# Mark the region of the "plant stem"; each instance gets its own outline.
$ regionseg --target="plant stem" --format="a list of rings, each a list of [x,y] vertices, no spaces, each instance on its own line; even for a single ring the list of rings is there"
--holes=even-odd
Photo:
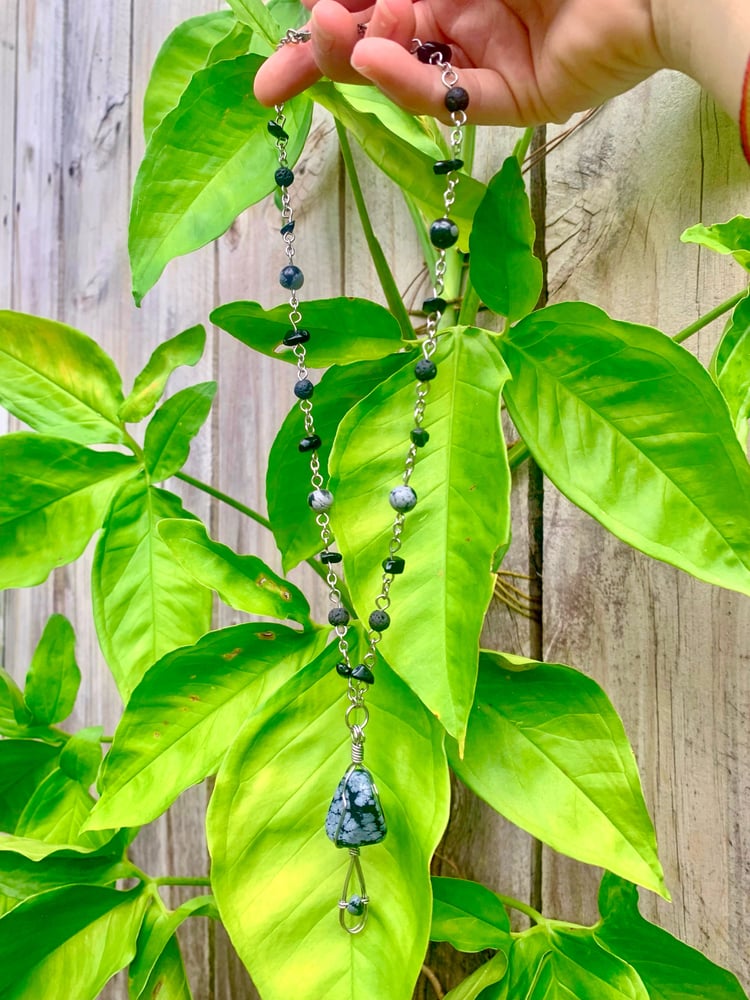
[[[219,500],[248,517],[266,529],[271,531],[271,526],[270,521],[257,512],[231,497],[206,483],[195,478],[183,472],[177,472],[174,477],[184,482]]]
[[[533,138],[535,126],[531,126],[526,128],[514,147],[513,154],[517,159],[522,166]]]
[[[391,312],[398,323],[402,333],[402,338],[407,340],[413,338],[413,330],[409,317],[390,268],[387,262],[381,246],[373,230],[345,128],[335,117],[334,119],[342,156],[367,244],[384,293]]]
[[[537,925],[547,923],[546,918],[538,911],[529,905],[515,898],[496,893],[497,896],[505,906],[509,907],[525,914]]]
[[[512,445],[508,450],[508,461],[511,472],[521,466],[530,456],[529,450],[525,442],[519,440]]]
[[[144,453],[141,447],[127,430],[125,430],[126,443],[128,447],[130,447],[138,461],[144,461]]]
[[[722,303],[676,334],[671,339],[677,343],[681,343],[722,315],[730,310],[746,296],[748,295],[748,288],[743,290]]]
[[[477,126],[472,124],[467,124],[464,128],[462,155],[464,162],[464,168],[469,175],[473,174],[473,170],[476,148],[476,140]]]
[[[419,210],[413,198],[406,191],[402,190],[401,192],[412,220],[422,251],[423,256],[429,272],[431,276],[434,275],[435,262],[437,258],[435,250],[430,241],[426,226]]]
[[[467,270],[463,297],[458,319],[458,324],[470,326],[475,322],[480,303],[480,299],[470,279],[470,272]]]
[[[205,877],[179,877],[163,876],[151,879],[152,883],[158,886],[199,886],[210,887],[211,883],[210,879]]]

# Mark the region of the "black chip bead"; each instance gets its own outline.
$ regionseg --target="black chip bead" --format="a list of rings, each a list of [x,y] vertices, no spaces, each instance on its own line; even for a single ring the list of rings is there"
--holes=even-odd
[[[294,386],[294,393],[297,398],[302,400],[312,398],[314,391],[314,384],[308,379],[301,379],[296,382]]]
[[[283,339],[283,344],[286,346],[293,346],[306,343],[310,340],[310,332],[305,329],[289,330]]]
[[[322,442],[319,436],[315,434],[311,434],[311,435],[304,437],[299,443],[298,447],[300,452],[304,453],[317,450],[321,447]]]
[[[422,358],[417,363],[414,370],[417,380],[424,382],[433,380],[437,374],[437,367],[435,363],[430,360]]]
[[[425,42],[418,46],[416,50],[416,55],[420,62],[428,64],[439,64],[439,62],[450,62],[452,55],[452,50],[450,46],[446,44],[437,42]]]
[[[342,553],[325,551],[320,554],[320,562],[325,565],[337,564],[343,561]]]
[[[433,170],[436,175],[444,175],[461,169],[464,165],[464,161],[461,159],[453,159],[436,161],[433,166]]]
[[[275,121],[272,120],[267,122],[267,130],[272,136],[278,139],[285,140],[289,140],[289,135],[282,127],[282,126]]]
[[[343,607],[335,607],[330,610],[328,614],[328,621],[331,626],[343,626],[348,624],[350,620],[349,612]]]
[[[300,268],[293,265],[288,265],[281,269],[279,276],[279,281],[282,287],[291,290],[298,290],[304,285],[304,275]]]
[[[440,297],[433,297],[426,299],[423,303],[422,308],[425,313],[444,313],[447,307],[447,301]]]
[[[286,224],[280,229],[280,233],[282,236],[293,233],[295,228],[295,221],[293,220]]]
[[[351,677],[369,685],[374,684],[375,678],[372,672],[366,664],[362,663],[357,666],[352,670]]]
[[[430,435],[427,431],[420,427],[417,427],[412,430],[410,434],[411,441],[418,447],[420,448],[425,446],[429,440]]]
[[[343,677],[347,678],[351,676],[353,671],[352,667],[348,664],[344,662],[340,662],[336,664],[336,670],[339,675]]]
[[[459,231],[458,227],[454,221],[448,218],[442,218],[433,222],[430,228],[430,239],[433,245],[440,249],[446,249],[454,245],[458,239]]]
[[[386,573],[394,575],[399,575],[403,573],[405,568],[405,561],[402,557],[393,556],[383,560],[382,567]]]
[[[383,632],[390,626],[390,616],[385,611],[379,610],[374,610],[369,617],[369,624],[372,629],[377,632]]]
[[[448,111],[452,112],[465,110],[469,104],[469,94],[463,87],[455,86],[449,89],[445,96],[445,105]]]
[[[294,182],[294,173],[289,167],[279,167],[275,172],[274,177],[276,184],[280,187],[288,187]]]

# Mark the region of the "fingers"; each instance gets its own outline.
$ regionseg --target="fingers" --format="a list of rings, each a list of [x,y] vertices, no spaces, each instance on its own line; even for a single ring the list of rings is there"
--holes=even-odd
[[[282,103],[310,86],[319,79],[320,73],[309,44],[287,44],[274,53],[262,64],[256,75],[254,86],[255,96],[260,103],[269,106]]]

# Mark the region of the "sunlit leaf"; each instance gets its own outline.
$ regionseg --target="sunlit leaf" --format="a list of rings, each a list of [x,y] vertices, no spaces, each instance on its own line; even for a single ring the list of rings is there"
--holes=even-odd
[[[134,460],[118,453],[94,451],[65,440],[28,433],[18,433],[0,437],[0,467],[3,471],[3,488],[0,497],[0,588],[30,586],[44,581],[52,569],[75,560],[83,551],[95,530],[100,527],[112,496],[122,482],[136,474],[138,466]]]
[[[0,404],[35,430],[46,434],[62,436],[78,443],[120,443],[126,439],[118,416],[118,409],[123,400],[121,379],[111,358],[88,336],[66,325],[39,317],[3,310],[0,314]]]
[[[615,321],[594,306],[582,303],[566,303],[542,309],[518,323],[500,343],[512,377],[505,394],[510,415],[538,464],[564,494],[620,538],[653,557],[672,564],[706,581],[750,595],[750,467],[737,441],[725,403],[709,375],[690,353],[654,329]]]
[[[414,116],[393,102],[381,91],[375,87],[358,84],[347,84],[338,82],[334,85],[336,90],[357,113],[374,115],[387,130],[427,156],[433,161],[448,158],[449,148],[435,120],[428,116]],[[462,181],[465,175],[458,174]]]
[[[84,788],[88,788],[94,783],[102,758],[101,738],[103,731],[102,726],[92,726],[80,730],[67,741],[60,753],[59,764],[61,771],[71,779],[80,783]]]
[[[261,0],[226,0],[239,21],[248,26],[268,45],[269,51],[273,51],[281,38],[282,32],[278,23]]]
[[[186,919],[196,916],[219,917],[212,896],[200,896],[190,899],[173,911],[161,911],[155,908],[147,914],[138,941],[137,954],[130,968],[129,983],[130,997],[136,1000],[142,996],[151,1000],[154,994],[148,992],[149,985],[161,974],[158,970],[166,950],[168,954],[167,965],[171,965],[172,945],[175,941],[175,934],[178,928]]]
[[[170,376],[175,369],[183,365],[194,366],[202,356],[205,345],[205,329],[201,326],[195,326],[158,345],[144,368],[136,378],[132,389],[120,408],[119,415],[124,422],[137,422],[150,414],[163,392]]]
[[[175,494],[149,486],[142,475],[123,486],[115,498],[96,549],[92,571],[92,597],[95,623],[100,644],[122,696],[125,701],[148,667],[170,650],[193,643],[210,628],[211,594],[178,564],[156,528],[163,518],[191,518]]]
[[[24,701],[37,722],[52,724],[66,719],[73,710],[81,679],[80,671],[75,658],[75,636],[72,625],[64,615],[53,614],[48,620],[39,642],[35,650],[25,684]]]
[[[242,211],[272,191],[279,157],[266,125],[273,113],[259,104],[253,96],[253,79],[262,60],[255,55],[221,61],[194,74],[177,107],[169,112],[152,134],[134,186],[129,237],[134,296],[137,304],[155,283],[170,260],[199,248],[222,234]],[[311,105],[307,97],[301,96],[284,103],[290,140],[286,151],[291,165],[297,160],[309,129]]]
[[[446,994],[444,1000],[480,1000],[489,998],[489,993],[485,992],[488,988],[500,982],[505,976],[508,965],[508,959],[506,953],[500,951],[457,986]]]
[[[25,703],[23,693],[14,679],[4,668],[0,667],[0,734],[8,738],[26,734],[22,732],[32,723],[32,717]]]
[[[248,723],[222,765],[209,809],[207,827],[212,860],[212,883],[223,922],[264,1000],[321,1000],[355,1000],[410,997],[424,957],[430,921],[429,861],[447,821],[449,793],[441,730],[410,691],[381,660],[376,664],[377,681],[368,694],[367,763],[377,782],[389,829],[385,842],[363,849],[362,859],[370,905],[366,934],[350,936],[340,928],[338,907],[350,854],[333,846],[324,832],[324,819],[333,794],[350,760],[350,740],[343,718],[345,688],[328,655],[296,676]],[[260,947],[259,942],[273,942],[273,947]]]
[[[0,852],[0,893],[16,901],[23,900],[43,892],[68,885],[113,885],[118,879],[132,878],[134,873],[133,865],[110,857],[49,857],[40,861],[33,861],[17,853]]]
[[[310,341],[305,345],[307,366],[322,368],[332,365],[386,357],[402,348],[399,325],[391,313],[382,306],[367,300],[348,297],[331,298],[304,303],[304,319],[301,325],[311,333]],[[290,329],[288,304],[265,310],[257,303],[239,301],[221,306],[210,315],[211,322],[255,350],[268,356],[278,358],[296,366],[297,361],[292,349],[281,344]]]
[[[477,952],[490,948],[508,951],[511,943],[509,919],[506,910],[496,894],[478,883],[462,879],[441,877],[433,877],[433,911],[430,938],[434,941],[446,941],[462,952]]]
[[[508,375],[489,334],[468,328],[449,332],[441,340],[435,359],[439,373],[431,384],[424,425],[431,438],[417,454],[415,470],[410,482],[418,497],[417,507],[407,515],[399,555],[407,561],[404,576],[396,576],[390,596],[393,603],[392,620],[380,647],[389,662],[454,736],[462,741],[473,698],[481,627],[493,590],[492,562],[495,551],[508,541],[510,476],[499,418],[501,390]],[[351,409],[339,427],[330,461],[332,491],[336,500],[331,512],[334,534],[344,556],[348,584],[358,616],[366,622],[382,586],[382,562],[388,555],[394,513],[389,504],[389,490],[400,484],[413,421],[416,382],[411,361]]]
[[[153,482],[163,481],[181,469],[189,455],[191,442],[207,419],[217,387],[216,382],[206,382],[183,389],[165,401],[148,424],[145,435],[144,454],[146,467]]]
[[[509,820],[559,851],[584,862],[604,866],[669,898],[657,854],[654,830],[643,799],[636,763],[619,717],[603,691],[592,679],[562,664],[545,664],[512,655],[482,652],[475,704],[470,718],[464,756],[460,757],[456,745],[449,741],[448,752],[452,768],[470,788]]]
[[[142,992],[138,995],[131,990],[129,995],[133,1000],[158,998],[158,1000],[192,1000],[193,995],[189,987],[180,949],[177,938],[173,937],[169,941],[160,955]]]
[[[748,419],[750,415],[750,296],[746,296],[738,304],[714,353],[711,363],[711,373],[728,405],[737,437],[742,447],[746,450],[748,439]]]
[[[0,739],[0,831],[7,833],[14,831],[22,812],[38,786],[56,765],[59,749],[38,741],[22,739]]]
[[[264,562],[254,555],[238,555],[231,549],[211,539],[204,525],[198,521],[166,520],[159,525],[159,533],[181,567],[204,587],[216,591],[222,601],[235,609],[254,614],[295,621],[307,627],[311,625],[309,603],[298,588],[272,571]]]
[[[750,270],[750,219],[738,215],[727,222],[708,226],[699,224],[689,228],[681,236],[681,240],[686,243],[697,243],[721,254],[731,254],[738,263],[747,270]]]
[[[243,723],[274,691],[321,651],[326,639],[325,632],[302,633],[277,624],[253,623],[211,632],[194,646],[170,652],[149,671],[131,696],[105,761],[100,781],[102,795],[89,820],[89,829],[111,826],[143,824],[161,814],[183,790],[214,773]]]

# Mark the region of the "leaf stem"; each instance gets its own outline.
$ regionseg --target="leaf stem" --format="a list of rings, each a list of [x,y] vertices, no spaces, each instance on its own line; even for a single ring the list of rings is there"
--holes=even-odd
[[[546,918],[538,911],[529,905],[515,898],[496,893],[497,896],[505,906],[523,913],[529,917],[534,923],[538,925],[547,923]]]
[[[426,226],[423,219],[422,215],[413,198],[409,193],[402,189],[401,192],[412,220],[420,245],[425,263],[431,276],[434,275],[434,270],[437,257],[435,249],[431,244]]]
[[[142,462],[144,461],[144,453],[142,448],[127,430],[126,431],[123,426],[127,446],[131,449],[138,460]]]
[[[746,296],[748,295],[748,289],[744,289],[728,299],[670,338],[677,343],[681,343],[730,310]]]
[[[519,440],[509,447],[507,456],[510,469],[513,471],[522,465],[530,456],[529,450],[525,442]]]
[[[210,887],[211,883],[210,879],[206,877],[201,877],[163,876],[151,879],[152,883],[158,886],[199,886]]]
[[[470,273],[467,269],[463,298],[458,319],[458,324],[470,326],[475,322],[480,303],[480,299],[470,279]]]
[[[333,118],[345,167],[367,244],[387,302],[391,312],[398,323],[402,333],[402,338],[407,340],[413,338],[413,328],[393,275],[372,226],[347,135],[346,130],[337,118]]]
[[[524,131],[522,135],[514,146],[513,154],[517,159],[520,165],[523,165],[535,131],[535,126],[529,126]]]

